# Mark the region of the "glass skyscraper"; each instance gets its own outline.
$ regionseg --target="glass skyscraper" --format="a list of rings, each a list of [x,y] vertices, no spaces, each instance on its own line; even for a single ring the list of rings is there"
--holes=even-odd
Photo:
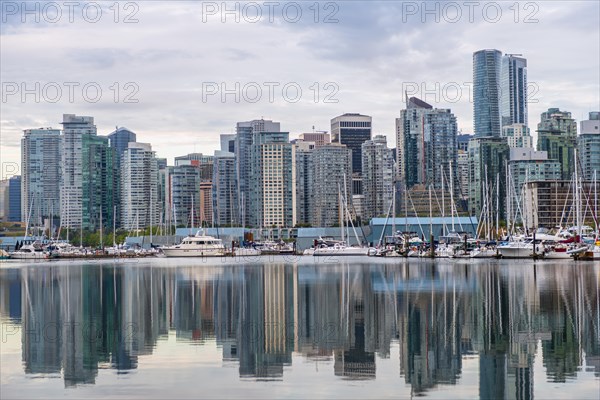
[[[522,124],[527,126],[528,122],[527,91],[527,60],[519,55],[507,54],[502,57],[501,74],[501,119],[502,127],[514,124]]]
[[[473,79],[474,123],[474,132],[476,137],[501,137],[501,118],[500,105],[502,53],[498,50],[482,50],[478,51],[473,54]]]
[[[52,215],[58,217],[60,213],[60,187],[61,165],[61,153],[60,148],[61,144],[60,129],[40,128],[24,130],[24,135],[21,141],[22,189],[21,198],[21,213],[20,220],[25,221],[29,220],[31,224],[37,225],[41,224]]]

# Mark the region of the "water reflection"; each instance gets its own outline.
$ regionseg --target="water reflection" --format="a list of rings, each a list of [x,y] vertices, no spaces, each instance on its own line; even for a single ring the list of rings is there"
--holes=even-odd
[[[202,346],[216,341],[224,362],[238,365],[240,379],[283,380],[285,366],[292,365],[292,353],[300,354],[309,362],[333,361],[333,374],[341,379],[370,380],[377,378],[377,358],[389,358],[391,343],[399,343],[400,376],[417,396],[440,384],[454,385],[460,382],[465,357],[479,357],[479,397],[528,399],[534,397],[534,363],[540,349],[547,379],[553,383],[575,379],[582,366],[600,377],[599,295],[598,267],[590,264],[558,264],[518,265],[489,262],[474,264],[420,262],[400,265],[298,265],[286,264],[185,267],[173,268],[113,265],[80,266],[52,264],[0,271],[0,317],[20,328],[23,366],[26,374],[62,374],[66,386],[95,383],[99,369],[110,368],[124,374],[136,369],[142,355],[151,355],[158,342],[174,334],[177,342]]]

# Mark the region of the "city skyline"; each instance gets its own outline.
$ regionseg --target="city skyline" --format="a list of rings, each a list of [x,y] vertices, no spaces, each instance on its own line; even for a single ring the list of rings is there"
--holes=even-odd
[[[25,83],[29,89],[37,82],[96,82],[103,88],[103,98],[97,103],[85,102],[80,96],[71,103],[66,98],[54,103],[43,100],[36,104],[31,96],[23,103],[19,94],[4,99],[0,153],[3,162],[19,164],[18,146],[23,128],[57,127],[61,113],[92,115],[97,119],[99,135],[113,132],[115,125],[133,129],[144,142],[151,142],[160,156],[171,159],[193,147],[195,152],[211,153],[217,148],[220,133],[235,133],[235,121],[252,119],[258,116],[283,122],[292,139],[312,128],[328,131],[330,117],[350,112],[360,112],[373,117],[373,135],[386,135],[389,143],[394,141],[394,119],[404,106],[404,88],[437,108],[450,108],[457,117],[458,128],[464,133],[473,133],[472,105],[466,84],[472,81],[472,53],[480,49],[495,48],[508,53],[521,53],[528,63],[528,81],[536,85],[530,93],[529,126],[533,127],[539,114],[552,107],[569,110],[577,121],[585,120],[588,112],[598,109],[598,35],[598,27],[593,17],[598,14],[598,4],[589,2],[540,4],[535,15],[536,23],[515,23],[507,7],[503,11],[503,18],[497,23],[486,22],[478,12],[473,23],[464,19],[453,25],[443,20],[422,23],[420,15],[403,17],[401,3],[338,3],[337,24],[315,24],[308,17],[298,23],[224,23],[210,18],[203,24],[200,5],[182,4],[140,3],[136,24],[118,24],[104,19],[94,25],[77,20],[73,23],[44,24],[22,23],[20,17],[8,16],[2,27],[2,82]],[[303,96],[298,103],[290,103],[278,95],[272,104],[267,101],[234,103],[232,95],[224,104],[216,94],[203,103],[201,89],[204,82],[225,82],[230,89],[235,83],[296,82],[303,88]],[[146,41],[154,47],[134,49],[137,42],[159,24],[166,11],[169,16],[168,23],[181,25],[156,40]],[[133,91],[124,87],[128,81],[138,84],[137,103],[113,102],[110,85],[119,82],[120,100]],[[289,50],[276,46],[277,51],[248,52],[253,42],[275,47],[273,32],[290,44]],[[223,41],[203,41],[194,51],[184,44],[182,32],[200,39],[207,36],[223,37]],[[463,96],[453,104],[444,94],[444,85],[460,83]],[[336,91],[324,86],[329,82],[337,84],[336,103],[325,103],[323,97]],[[545,34],[546,40],[540,44],[523,40],[535,30],[535,38]],[[35,38],[41,34],[56,45],[41,48]],[[312,86],[316,81],[320,90],[320,102],[314,103]],[[78,29],[78,37],[69,42],[64,35],[71,33],[72,24]],[[96,38],[97,30],[109,24],[111,31]],[[440,87],[434,94],[423,95],[421,89],[434,89],[437,81]],[[231,65],[243,65],[243,75],[232,72]],[[76,57],[69,57],[69,49],[80,43]],[[563,63],[564,57],[575,57],[578,63]],[[57,69],[64,61],[68,56],[72,65]],[[323,31],[332,37],[328,40],[319,40]],[[446,33],[449,26],[456,32],[450,39]],[[564,52],[550,51],[557,46],[568,50]],[[560,27],[569,24],[568,36]],[[407,32],[415,37],[399,40]],[[204,54],[214,54],[209,63]],[[529,13],[521,9],[521,20]],[[382,45],[369,46],[374,39]],[[573,29],[571,20],[579,21]],[[357,28],[358,19],[365,25]],[[338,43],[354,43],[351,47]]]

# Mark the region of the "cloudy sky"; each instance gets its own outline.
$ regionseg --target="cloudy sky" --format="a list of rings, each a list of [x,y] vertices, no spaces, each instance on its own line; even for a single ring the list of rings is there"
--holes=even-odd
[[[363,2],[353,1],[285,3],[228,3],[226,14],[222,2],[156,1],[79,3],[71,8],[62,2],[29,2],[27,14],[19,2],[3,1],[0,31],[0,75],[2,86],[0,154],[5,175],[8,164],[19,163],[22,129],[40,127],[60,127],[63,113],[94,116],[99,134],[108,134],[117,126],[124,126],[138,133],[138,141],[151,143],[159,156],[168,158],[194,151],[211,154],[218,146],[220,133],[234,133],[235,122],[261,118],[277,120],[292,137],[313,130],[330,130],[330,119],[344,112],[358,112],[373,116],[374,133],[387,135],[390,147],[395,147],[394,120],[404,106],[404,89],[440,108],[451,108],[457,116],[460,130],[472,133],[472,106],[470,92],[473,51],[489,47],[526,56],[530,86],[529,125],[535,128],[541,112],[552,106],[571,111],[577,120],[586,119],[588,111],[600,109],[600,3],[593,1],[489,2],[476,2],[472,7],[462,2],[427,2],[427,11],[421,2]]]

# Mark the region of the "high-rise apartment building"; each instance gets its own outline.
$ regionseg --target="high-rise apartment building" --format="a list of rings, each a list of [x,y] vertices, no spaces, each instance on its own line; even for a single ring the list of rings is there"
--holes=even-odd
[[[592,181],[595,177],[596,181],[600,180],[600,112],[589,112],[589,120],[581,121],[580,126],[580,133],[578,137],[578,158],[582,173],[584,179]]]
[[[527,86],[527,60],[520,55],[511,54],[507,54],[502,57],[500,85],[500,100],[501,122],[503,127],[509,125],[517,124],[528,125]]]
[[[121,163],[121,202],[122,206],[121,227],[130,230],[158,225],[160,221],[161,205],[158,190],[159,184],[158,163],[150,144],[130,142],[127,149],[123,153]]]
[[[293,151],[288,132],[263,132],[254,132],[250,153],[251,155],[250,176],[249,211],[248,220],[251,226],[258,227],[291,227],[295,225],[295,216],[294,203],[295,197]]]
[[[296,197],[296,223],[299,225],[307,225],[311,224],[311,216],[314,212],[314,185],[314,176],[313,151],[316,146],[316,142],[299,139],[294,142],[295,183]]]
[[[349,208],[352,207],[350,180],[352,169],[352,151],[346,146],[335,142],[314,149],[312,154],[313,170],[313,201],[314,207],[311,216],[311,226],[322,227],[338,226],[340,222],[340,218],[346,219],[346,215],[341,215],[343,209],[341,206],[340,194],[345,197]]]
[[[114,131],[107,135],[109,141],[109,145],[113,150],[114,156],[115,186],[113,190],[115,194],[121,194],[121,159],[125,150],[127,150],[129,143],[136,142],[136,134],[125,127],[116,127]],[[116,195],[115,198],[114,207],[116,207],[115,214],[117,220],[115,225],[122,226],[123,224],[121,218],[122,214],[121,199],[121,195]]]
[[[537,151],[546,151],[548,154],[548,159],[561,162],[561,179],[566,180],[570,180],[574,172],[575,162],[575,156],[574,151],[577,144],[577,125],[570,112],[561,111],[557,108],[550,108],[548,111],[541,114],[541,120],[538,126],[538,136]]]
[[[364,142],[362,146],[362,180],[364,199],[363,212],[362,217],[364,221],[368,221],[372,218],[380,216],[385,216],[388,212],[393,198],[394,184],[394,169],[393,150],[387,147],[387,140],[385,136],[378,135],[371,140]]]
[[[22,181],[21,176],[17,175],[10,178],[0,181],[0,221],[5,222],[20,222],[22,217],[21,208],[21,187]]]
[[[469,201],[468,207],[471,215],[479,215],[487,200],[488,205],[487,210],[498,209],[500,217],[504,219],[505,213],[505,193],[506,186],[502,177],[505,177],[506,164],[509,159],[509,148],[505,138],[497,137],[475,137],[469,143],[469,174],[471,178],[470,186]]]
[[[236,161],[235,154],[231,152],[222,150],[215,151],[214,158],[212,186],[212,200],[213,198],[212,210],[216,226],[238,226],[240,222],[240,211],[238,201],[238,190]]]
[[[476,137],[500,137],[501,133],[501,115],[500,104],[502,53],[498,50],[492,49],[476,51],[473,55],[473,89],[474,131]]]
[[[401,111],[400,118],[396,119],[397,143],[396,147],[400,181],[410,188],[415,185],[432,185],[436,189],[441,189],[443,181],[445,187],[449,188],[449,180],[451,175],[456,182],[457,150],[457,127],[456,118],[450,109],[435,109],[430,105],[415,97],[407,100],[407,109]]]
[[[63,123],[61,163],[62,168],[60,190],[61,225],[64,227],[94,230],[99,228],[101,219],[104,225],[112,225],[113,206],[115,197],[114,188],[114,163],[113,150],[108,147],[108,138],[97,136],[97,132],[93,117],[70,114],[63,114]]]
[[[251,207],[256,208],[249,203],[250,192],[251,165],[251,147],[253,143],[255,133],[266,132],[280,132],[280,123],[269,120],[260,119],[244,122],[238,122],[236,128],[236,134],[235,149],[237,168],[238,192],[239,193],[238,200],[242,218],[241,222],[243,226],[248,225],[251,212]]]
[[[60,219],[60,187],[61,165],[61,143],[60,130],[47,128],[25,130],[21,143],[21,166],[22,170],[21,201],[20,207],[22,214],[19,218],[23,221],[29,221],[33,225],[42,225],[47,218]]]

